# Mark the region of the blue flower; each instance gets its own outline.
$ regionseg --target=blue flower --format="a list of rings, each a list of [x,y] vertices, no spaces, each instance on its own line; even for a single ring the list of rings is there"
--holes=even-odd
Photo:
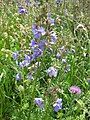
[[[37,39],[39,39],[41,37],[41,33],[39,32],[35,32],[34,34],[34,38]]]
[[[37,48],[37,43],[34,38],[33,40],[31,40],[30,46],[33,50],[36,46]]]
[[[62,103],[62,99],[60,98],[59,97],[56,101],[57,104],[61,104]]]
[[[61,54],[59,52],[56,54],[56,58],[59,59],[61,58]]]
[[[42,36],[46,34],[44,33],[46,33],[44,28],[41,26],[42,27],[35,25],[37,24],[33,24],[32,27],[32,31],[34,35],[35,40],[36,39],[38,39]]]
[[[33,80],[34,79],[31,73],[30,72],[27,76],[28,81],[29,80]]]
[[[51,14],[49,12],[47,16],[48,22],[52,25],[56,24],[55,23],[55,21],[52,17],[51,19]]]
[[[19,7],[19,11],[18,9],[19,14],[23,14],[27,13],[27,10],[25,8],[21,7]]]
[[[42,49],[36,48],[33,53],[32,58],[35,59],[40,56],[42,55],[43,51],[41,50]]]
[[[51,25],[54,25],[55,24],[55,20],[52,18],[49,19]]]
[[[32,32],[35,33],[38,27],[36,24],[33,24],[32,27]]]
[[[22,79],[21,74],[22,73],[17,73],[16,75],[16,79],[17,81]]]
[[[32,56],[25,54],[25,60],[29,62],[32,60]]]
[[[57,112],[61,109],[62,109],[60,105],[56,103],[52,106],[54,107],[54,111]]]
[[[38,28],[38,32],[40,32],[42,36],[46,34],[45,30],[42,26]]]
[[[58,112],[61,108],[62,110],[62,99],[60,98],[59,100],[59,97],[56,101],[56,102],[53,106],[55,112]]]
[[[31,39],[30,47],[34,50],[36,48],[38,48],[42,50],[43,51],[45,47],[46,43],[46,41],[44,40],[39,41],[41,42],[37,42],[33,39],[32,41]]]
[[[17,60],[19,55],[18,50],[17,52],[13,52],[12,56],[14,60]]]
[[[35,98],[34,101],[37,106],[41,108],[44,108],[44,104],[43,101],[45,101],[41,98]]]
[[[38,44],[38,48],[42,50],[43,51],[45,47],[46,43],[46,41],[45,40],[41,40]]]
[[[32,5],[31,4],[30,0],[25,0],[26,5],[28,6]]]
[[[53,67],[49,67],[47,71],[47,72],[50,78],[51,77],[56,77],[58,73],[58,70],[57,69]]]
[[[54,44],[55,44],[57,40],[57,36],[55,32],[52,32],[50,36],[51,36],[51,42],[49,43]]]
[[[37,39],[41,37],[41,33],[39,32],[38,31],[38,26],[35,24],[33,24],[32,27],[32,31],[34,35],[34,38]]]
[[[30,61],[26,60],[23,60],[23,61],[19,63],[19,65],[21,68],[28,67],[30,65]]]

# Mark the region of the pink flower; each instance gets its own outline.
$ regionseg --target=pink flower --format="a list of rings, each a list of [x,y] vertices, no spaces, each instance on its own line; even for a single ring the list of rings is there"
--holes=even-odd
[[[69,93],[80,94],[81,93],[81,89],[77,86],[71,86],[69,90],[71,92]]]

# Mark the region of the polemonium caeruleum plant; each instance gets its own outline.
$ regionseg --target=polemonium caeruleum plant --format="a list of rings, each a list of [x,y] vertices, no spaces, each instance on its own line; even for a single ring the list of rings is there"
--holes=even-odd
[[[89,88],[89,81],[87,80],[88,74],[88,62],[89,64],[88,55],[88,24],[87,13],[84,14],[82,10],[85,6],[88,0],[84,1],[85,2],[84,7],[80,8],[81,2],[79,5],[79,1],[75,1],[77,4],[73,5],[72,1],[67,1],[63,0],[62,5],[60,0],[54,1],[50,0],[44,1],[46,0],[34,0],[30,1],[23,0],[18,6],[22,6],[20,8],[15,5],[16,0],[13,3],[9,1],[3,1],[1,7],[1,26],[0,31],[2,34],[0,38],[0,70],[1,68],[0,75],[0,87],[2,92],[0,93],[1,97],[1,119],[16,119],[14,120],[23,119],[32,120],[36,119],[40,120],[44,119],[47,120],[54,119],[58,119],[62,120],[65,119],[70,120],[68,119],[76,120],[81,119],[85,120],[85,119],[89,120],[89,95],[90,97]],[[63,98],[63,108],[62,105],[62,99],[56,99],[60,97]],[[78,28],[79,22],[80,23],[84,24],[82,28],[81,24]],[[42,98],[34,98],[37,96],[42,96]],[[67,11],[67,16],[62,12]],[[75,13],[74,9],[78,9],[77,13]],[[74,19],[74,13],[78,19]],[[11,53],[14,60],[14,62],[11,58]],[[43,105],[44,107],[44,111],[42,111]],[[26,32],[28,34],[22,34]],[[16,12],[18,8],[18,13]],[[46,90],[48,92],[46,95]],[[56,100],[54,104],[52,103]],[[75,99],[77,101],[74,103]],[[52,109],[52,104],[54,105]],[[45,101],[44,103],[43,98]]]

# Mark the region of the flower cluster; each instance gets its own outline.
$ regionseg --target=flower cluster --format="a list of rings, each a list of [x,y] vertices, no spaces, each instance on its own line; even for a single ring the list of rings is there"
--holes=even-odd
[[[19,63],[19,67],[21,68],[28,67],[29,66],[31,61],[32,61],[32,56],[25,54],[24,56],[24,60]]]
[[[73,3],[72,1],[58,0],[23,0],[20,2],[19,0],[15,1],[5,0],[7,2],[3,2],[2,7],[1,14],[4,14],[1,20],[2,24],[1,28],[1,32],[2,32],[0,45],[1,49],[0,55],[1,59],[0,63],[1,67],[0,79],[3,99],[1,99],[2,106],[2,119],[7,119],[9,117],[18,119],[20,114],[21,119],[43,119],[47,120],[52,119],[60,119],[64,120],[66,118],[67,120],[74,119],[84,119],[84,118],[88,119],[88,109],[89,91],[88,91],[90,83],[90,78],[87,79],[88,75],[88,57],[89,55],[88,50],[88,46],[87,42],[89,37],[88,36],[88,25],[85,24],[86,28],[82,25],[78,25],[75,30],[76,24],[86,16],[81,9],[83,16],[74,16],[79,19],[74,20],[74,17],[73,10],[75,6],[75,12],[77,12],[77,9],[81,7],[81,5],[79,6],[78,2]],[[6,110],[4,110],[5,106],[6,104],[2,102],[6,102],[7,108],[12,108],[10,107],[17,108],[13,112],[13,114],[11,110],[8,117],[7,116]],[[4,8],[5,4],[7,11],[5,12]],[[10,99],[9,102],[5,99]],[[87,18],[86,23],[89,22]],[[18,8],[16,5],[18,2]],[[12,58],[10,57],[12,53]],[[85,19],[82,20],[85,22]],[[3,20],[5,16],[5,20]],[[83,93],[87,92],[87,94]],[[82,83],[82,85],[79,84]]]
[[[32,30],[34,37],[33,41],[32,39],[30,45],[30,46],[33,52],[32,57],[34,59],[35,59],[43,54],[44,49],[46,45],[46,40],[40,40],[41,36],[45,35],[46,34],[45,29],[41,26],[42,27],[35,25],[37,24],[33,24],[32,26]],[[39,39],[39,40],[38,41],[38,39]]]
[[[62,110],[62,99],[60,98],[61,99],[58,98],[53,106],[55,112],[58,112],[61,108]],[[35,104],[42,109],[43,107],[44,109],[44,100],[41,98],[35,98],[34,101]]]
[[[20,60],[19,58],[19,61],[18,60],[20,52],[13,52],[12,56],[14,60],[15,60],[18,61],[18,65],[20,68],[28,67],[31,63],[31,62],[36,60],[36,59],[42,55],[45,48],[47,42],[45,41],[47,40],[41,40],[39,38],[44,35],[45,35],[45,29],[43,27],[39,27],[39,26],[34,25],[32,26],[32,30],[34,37],[35,38],[31,40],[30,45],[30,51],[29,49],[30,52],[28,54],[24,53],[26,54],[22,54],[24,55],[24,59],[22,60],[23,59]],[[37,40],[38,38],[39,40]]]

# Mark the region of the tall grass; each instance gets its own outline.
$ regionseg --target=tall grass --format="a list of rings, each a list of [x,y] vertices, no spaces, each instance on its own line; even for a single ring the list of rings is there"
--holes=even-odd
[[[89,27],[90,29],[89,14],[89,4],[90,4],[89,0],[64,0],[59,4],[55,4],[57,3],[53,0],[44,1],[46,0],[41,0],[38,7],[37,3],[32,0],[30,6],[27,6],[24,0],[18,2],[29,12],[26,14],[18,14],[18,5],[17,1],[9,1],[5,0],[0,2],[0,62],[0,120],[57,120],[55,119],[64,120],[90,120],[90,92],[89,59],[89,46],[90,32]],[[13,52],[20,51],[20,56],[18,62],[22,61],[24,58],[24,54],[32,53],[31,47],[29,45],[34,36],[32,32],[32,25],[35,23],[42,26],[48,31],[46,36],[44,36],[40,39],[44,39],[49,42],[46,46],[42,56],[31,62],[29,66],[24,68],[20,68],[17,64],[17,62],[12,58]],[[55,113],[53,106],[58,97],[62,99],[62,109]],[[52,66],[58,70],[58,73],[56,77],[50,77],[46,71]],[[54,31],[57,36],[57,42],[53,45],[49,43],[50,39],[49,32]],[[81,94],[76,94],[70,93],[70,86],[78,86],[81,90]],[[40,109],[40,107],[35,104],[34,99],[36,98],[42,98],[44,103],[44,109]],[[55,20],[54,26],[50,26],[47,22],[47,13],[51,13],[51,17]],[[21,73],[22,79],[20,80],[16,80],[16,73]],[[28,72],[33,75],[33,80],[29,80],[27,77]],[[57,58],[57,53],[59,53],[61,57]]]

